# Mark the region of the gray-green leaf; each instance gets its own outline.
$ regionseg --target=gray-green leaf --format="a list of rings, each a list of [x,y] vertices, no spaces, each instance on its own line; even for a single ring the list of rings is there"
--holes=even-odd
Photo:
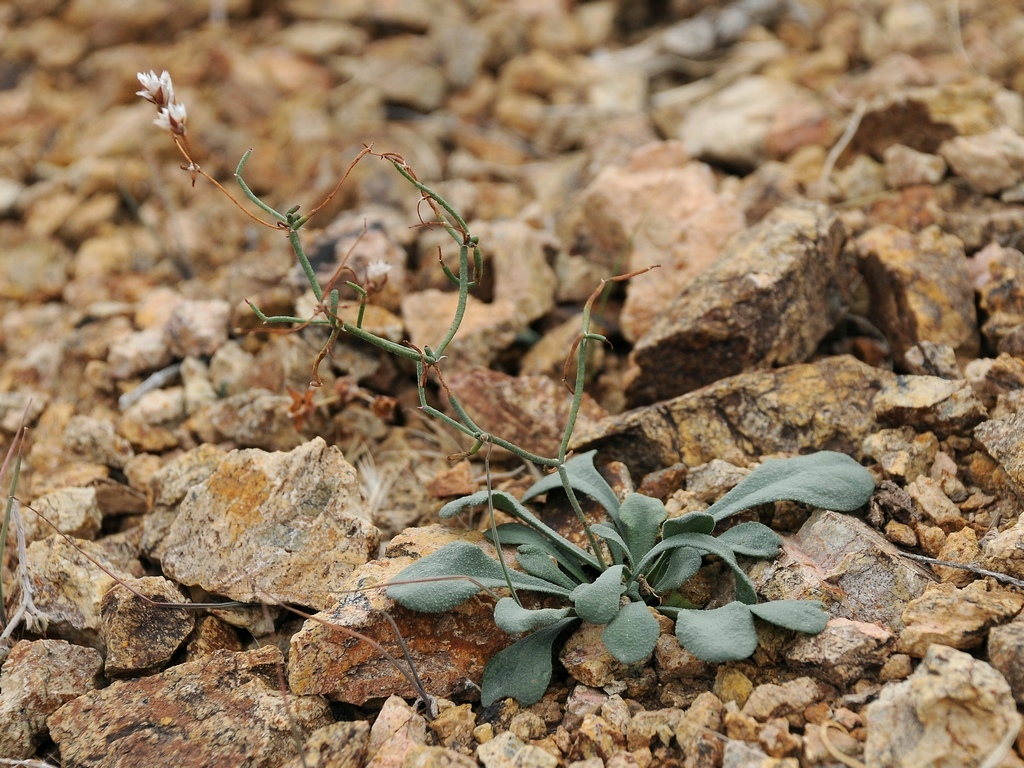
[[[681,547],[672,551],[667,561],[660,569],[661,575],[651,586],[659,595],[679,588],[693,577],[701,567],[703,558],[697,550],[690,547]]]
[[[614,657],[624,664],[633,664],[647,659],[653,652],[660,634],[660,628],[657,620],[643,602],[632,602],[619,609],[618,613],[605,628],[602,634],[604,645]]]
[[[776,557],[779,553],[782,542],[782,538],[770,528],[758,522],[745,522],[725,531],[716,538],[725,544],[736,553],[752,557],[768,559]]]
[[[487,707],[500,699],[514,698],[523,706],[530,706],[542,698],[550,682],[552,671],[552,653],[553,645],[559,634],[578,619],[566,618],[554,624],[531,634],[493,656],[485,668],[482,683],[481,704]]]
[[[715,528],[716,520],[713,516],[705,512],[698,512],[694,511],[665,521],[662,534],[664,539],[682,533],[698,533],[711,534]]]
[[[504,588],[506,584],[500,564],[488,556],[476,545],[462,541],[455,541],[437,551],[410,564],[394,578],[394,582],[413,581],[417,583],[394,583],[388,589],[387,595],[406,608],[420,612],[437,613],[452,609],[473,596],[483,588],[491,589]],[[568,598],[570,590],[524,573],[509,571],[515,588],[557,595]]]
[[[564,466],[572,488],[583,493],[597,501],[609,514],[613,520],[618,520],[619,501],[614,491],[593,465],[593,459],[598,451],[592,450],[577,455],[567,461]],[[563,487],[558,473],[553,473],[544,477],[528,489],[522,499],[527,501],[537,496]]]
[[[568,616],[572,609],[567,607],[560,609],[538,609],[534,610],[523,608],[510,597],[503,597],[496,605],[494,611],[494,621],[499,628],[510,634],[518,634],[538,630],[556,623]]]
[[[518,547],[516,557],[519,564],[525,572],[571,591],[578,585],[562,571],[544,548],[531,544],[525,544]]]
[[[619,509],[619,515],[628,550],[632,557],[631,561],[641,559],[656,543],[661,526],[667,516],[665,506],[660,500],[637,493],[631,493],[625,499]]]
[[[829,618],[821,603],[817,601],[791,600],[781,600],[748,606],[752,614],[765,621],[785,628],[810,634],[816,634],[823,631]]]
[[[750,607],[736,601],[712,610],[700,610],[680,609],[676,618],[676,636],[681,644],[698,658],[710,662],[724,662],[748,658],[757,648],[758,639]]]
[[[792,500],[835,511],[850,511],[866,504],[874,491],[874,481],[871,473],[847,455],[828,450],[804,456],[766,461],[755,469],[736,486],[706,511],[718,520],[763,503],[781,500]]]
[[[625,586],[622,582],[624,565],[617,565],[608,568],[591,583],[581,585],[574,590],[571,596],[578,616],[588,622],[594,624],[607,624],[614,618],[619,609],[619,599],[625,590]]]

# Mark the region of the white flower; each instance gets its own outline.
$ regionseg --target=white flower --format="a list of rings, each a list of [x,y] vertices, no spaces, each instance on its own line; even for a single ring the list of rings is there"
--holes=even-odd
[[[366,268],[366,279],[369,281],[375,281],[380,278],[386,276],[394,266],[382,260],[377,260],[369,263]]]
[[[160,76],[156,75],[155,71],[151,70],[148,74],[141,72],[137,73],[137,77],[143,88],[135,94],[162,108],[174,102],[173,85],[168,71],[164,70]]]
[[[186,129],[187,113],[184,104],[175,102],[166,107],[160,109],[158,115],[153,122],[160,128],[182,135],[186,134]]]

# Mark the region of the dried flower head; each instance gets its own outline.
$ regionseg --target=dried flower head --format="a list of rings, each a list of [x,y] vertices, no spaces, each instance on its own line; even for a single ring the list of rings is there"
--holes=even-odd
[[[382,260],[376,260],[369,263],[366,268],[366,280],[374,282],[388,274],[394,266]]]
[[[174,102],[165,107],[160,109],[158,116],[154,119],[154,123],[159,127],[177,134],[182,135],[186,135],[186,129],[187,113],[184,104]]]
[[[135,93],[160,108],[166,107],[174,102],[173,85],[168,71],[164,70],[158,77],[152,69],[148,74],[141,72],[137,73],[137,77],[143,89]]]

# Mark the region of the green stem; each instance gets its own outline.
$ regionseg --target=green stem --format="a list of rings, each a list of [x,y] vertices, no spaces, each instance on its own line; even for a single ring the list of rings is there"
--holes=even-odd
[[[437,347],[434,353],[436,358],[440,358],[446,348],[454,338],[460,327],[463,319],[468,301],[469,277],[469,263],[468,246],[463,244],[460,248],[459,286],[457,307],[451,325],[445,338]]]
[[[574,490],[571,485],[568,475],[563,463],[558,465],[559,476],[562,482],[562,486],[566,493],[574,512],[577,516],[586,534],[591,547],[598,562],[600,570],[603,572],[608,568],[607,564],[598,545],[596,538],[592,532]]]
[[[243,155],[237,167],[234,175],[236,182],[249,200],[270,215],[283,223],[287,223],[287,217],[266,204],[258,197],[254,194],[242,177],[242,170],[252,152],[251,147]]]

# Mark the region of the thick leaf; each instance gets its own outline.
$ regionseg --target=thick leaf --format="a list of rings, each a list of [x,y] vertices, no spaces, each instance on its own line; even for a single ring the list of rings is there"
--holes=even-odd
[[[574,590],[570,598],[573,602],[578,616],[588,622],[594,624],[607,624],[614,618],[619,609],[619,599],[625,590],[625,586],[622,582],[624,566],[617,565],[607,568],[593,583],[581,585]]]
[[[749,605],[733,602],[712,610],[679,610],[676,619],[676,635],[681,645],[701,660],[718,663],[748,658],[757,648],[758,638]]]
[[[603,539],[608,543],[617,564],[622,563],[624,558],[629,559],[632,563],[632,558],[631,553],[626,543],[615,529],[610,526],[598,523],[591,525],[591,531],[594,535]]]
[[[825,628],[829,615],[825,612],[821,603],[816,601],[792,600],[780,600],[749,606],[749,610],[760,619],[785,628],[810,634],[820,633]]]
[[[874,491],[874,481],[869,471],[847,455],[828,450],[804,456],[766,461],[755,469],[736,486],[706,511],[718,520],[763,503],[781,500],[792,500],[835,511],[851,511],[866,504]]]
[[[503,546],[517,546],[527,544],[543,549],[574,577],[579,582],[587,580],[580,563],[572,552],[558,546],[558,541],[553,541],[541,532],[522,523],[505,523],[497,526],[498,536]],[[491,539],[491,531],[487,530],[483,533],[486,538]]]
[[[660,528],[667,516],[665,505],[660,500],[637,493],[630,493],[619,508],[619,516],[632,562],[641,558],[656,544]]]
[[[571,591],[579,584],[563,573],[545,549],[531,544],[523,544],[517,550],[516,559],[525,572],[549,582],[563,587]]]
[[[625,664],[633,664],[647,659],[653,652],[660,633],[660,628],[657,620],[643,602],[632,602],[619,609],[618,613],[606,627],[602,634],[602,639],[607,649],[616,659]]]
[[[534,631],[555,624],[568,616],[572,609],[568,607],[560,609],[528,609],[521,607],[512,597],[503,597],[496,605],[494,611],[494,621],[499,628],[510,634],[517,634]]]
[[[566,618],[554,624],[531,634],[493,656],[487,664],[483,675],[481,700],[482,706],[488,706],[501,699],[514,698],[523,706],[529,706],[541,700],[548,687],[552,672],[552,648],[559,634],[578,619]]]
[[[712,534],[716,524],[716,519],[705,512],[690,512],[680,516],[666,520],[663,527],[662,537],[666,538],[683,533],[697,533]]]
[[[435,552],[412,563],[394,578],[394,582],[428,579],[433,580],[414,583],[395,583],[388,588],[388,596],[406,608],[427,613],[437,613],[452,609],[480,591],[482,586],[491,589],[506,587],[506,583],[499,563],[485,554],[478,546],[462,541],[455,541]],[[569,597],[570,590],[539,578],[510,570],[510,576],[515,588]],[[470,577],[480,584],[459,578],[443,577]]]
[[[575,456],[567,461],[564,466],[572,488],[589,496],[599,503],[609,514],[618,523],[619,501],[614,491],[593,465],[593,459],[598,451],[592,450]],[[546,476],[529,488],[523,496],[523,500],[527,501],[537,496],[563,487],[558,473],[553,473]]]
[[[655,558],[663,552],[680,547],[691,547],[705,554],[713,554],[718,556],[728,565],[735,575],[737,598],[745,604],[752,604],[756,602],[756,595],[752,584],[749,578],[739,566],[731,549],[717,538],[705,534],[693,533],[684,533],[665,539],[655,546],[648,554],[636,567],[636,572],[643,573],[654,562]]]
[[[702,556],[697,550],[689,547],[681,547],[672,551],[666,562],[660,568],[660,576],[651,585],[657,594],[661,594],[679,588],[695,575],[702,565]]]
[[[566,539],[541,521],[514,497],[504,491],[491,491],[493,506],[517,518],[527,525],[540,533],[558,547],[572,553],[579,561],[598,569],[599,565],[594,556]],[[458,514],[468,508],[487,503],[488,491],[481,491],[446,504],[438,514],[443,518],[449,518]]]
[[[782,542],[782,538],[770,528],[758,522],[745,522],[727,530],[717,537],[719,542],[724,542],[735,553],[758,558],[768,559],[775,558],[779,553]]]

